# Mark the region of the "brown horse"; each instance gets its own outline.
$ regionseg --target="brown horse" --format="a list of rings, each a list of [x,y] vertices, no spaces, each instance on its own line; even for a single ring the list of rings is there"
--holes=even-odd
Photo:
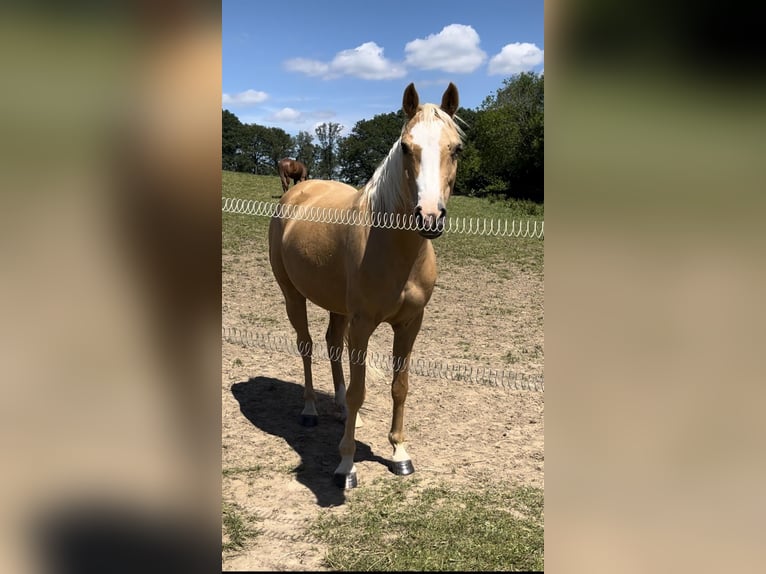
[[[305,385],[302,424],[317,424],[317,415],[311,368],[312,340],[308,329],[306,299],[331,312],[326,336],[335,391],[335,401],[345,412],[345,431],[339,446],[341,461],[334,474],[336,484],[347,489],[356,486],[355,451],[355,423],[365,396],[365,359],[369,338],[381,322],[388,322],[394,330],[393,353],[395,367],[392,382],[393,416],[388,438],[393,448],[392,472],[403,476],[415,471],[404,445],[403,415],[408,386],[408,360],[436,281],[436,260],[431,240],[441,235],[445,223],[446,205],[455,183],[458,153],[462,146],[462,133],[452,119],[458,107],[458,90],[451,82],[443,95],[441,105],[421,104],[413,83],[403,93],[403,109],[408,119],[399,138],[361,191],[337,181],[311,180],[298,184],[281,198],[280,205],[364,214],[375,213],[397,214],[415,223],[417,231],[362,225],[340,225],[336,223],[272,217],[269,232],[270,260],[273,272],[284,295],[288,317],[295,330],[303,359]],[[350,384],[346,392],[339,349],[343,349],[344,337],[349,346]]]
[[[294,184],[296,184],[307,179],[307,169],[304,163],[300,161],[287,158],[283,158],[278,163],[278,170],[282,185],[283,190],[283,194],[287,192],[289,185],[289,180],[292,179]]]

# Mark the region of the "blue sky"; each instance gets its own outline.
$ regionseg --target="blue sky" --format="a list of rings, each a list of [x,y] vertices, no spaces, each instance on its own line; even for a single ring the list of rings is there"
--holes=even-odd
[[[542,72],[544,65],[544,23],[543,0],[384,0],[370,3],[359,0],[268,1],[222,0],[222,107],[234,113],[242,122],[281,128],[293,135],[302,130],[314,134],[315,125],[332,121],[343,125],[345,136],[357,121],[400,109],[404,88],[413,81],[423,102],[438,103],[450,80],[458,87],[461,107],[475,108],[502,86],[502,80],[520,71]]]

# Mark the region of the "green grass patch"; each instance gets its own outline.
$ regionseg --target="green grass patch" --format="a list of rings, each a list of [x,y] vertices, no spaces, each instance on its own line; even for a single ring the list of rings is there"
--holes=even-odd
[[[458,265],[470,262],[482,264],[507,277],[507,264],[513,260],[523,271],[542,273],[544,266],[544,239],[498,237],[457,233],[446,233],[432,242],[440,265]],[[471,218],[475,220],[496,220],[534,221],[542,222],[544,218],[544,205],[522,200],[453,196],[449,202],[449,218]],[[224,252],[235,255],[244,251],[267,253],[269,217],[224,213],[222,222],[223,248]],[[223,171],[222,176],[223,196],[276,203],[281,195],[281,183],[277,176],[265,176]]]
[[[495,486],[475,491],[457,490],[441,486],[419,489],[417,480],[393,480],[389,479],[366,486],[349,499],[347,513],[335,515],[326,512],[318,519],[314,533],[329,546],[325,560],[328,567],[335,570],[360,571],[539,571],[544,570],[544,499],[542,489],[528,487],[504,488]]]
[[[255,248],[264,249],[268,242],[269,217],[224,213],[222,219],[222,240],[224,252],[235,254]],[[277,176],[259,176],[250,174],[222,171],[222,193],[223,197],[263,201],[276,203],[282,195],[281,183]]]
[[[260,531],[254,527],[255,521],[252,517],[247,516],[246,513],[234,504],[224,502],[222,505],[222,522],[224,538],[222,545],[222,552],[234,550],[242,548],[246,542],[260,534]]]
[[[542,272],[544,261],[544,240],[531,238],[499,237],[458,233],[445,233],[443,236],[433,241],[438,260],[442,264],[454,265],[474,261],[497,269],[499,273],[504,271],[503,264],[513,261],[520,265],[524,271]],[[528,201],[516,200],[501,200],[460,196],[453,196],[449,201],[448,207],[449,217],[461,220],[467,218],[475,221],[494,220],[497,228],[499,219],[505,226],[505,220],[515,220],[518,224],[523,221],[526,227],[526,221],[544,221],[544,206]]]

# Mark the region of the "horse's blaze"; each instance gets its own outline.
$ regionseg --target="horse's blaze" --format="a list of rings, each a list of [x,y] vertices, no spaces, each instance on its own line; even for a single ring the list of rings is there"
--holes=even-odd
[[[407,150],[416,186],[416,201],[414,211],[416,227],[422,236],[432,239],[438,237],[443,233],[447,210],[446,206],[456,175],[456,162],[453,157],[453,151],[459,144],[459,137],[442,122],[426,121],[419,121],[410,129],[404,150]]]

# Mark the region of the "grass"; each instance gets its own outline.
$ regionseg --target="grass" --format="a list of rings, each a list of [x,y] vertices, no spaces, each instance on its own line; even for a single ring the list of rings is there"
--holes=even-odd
[[[224,251],[235,255],[259,245],[266,245],[269,221],[269,217],[233,214],[225,213],[222,219],[222,239]],[[258,176],[250,174],[222,171],[222,196],[227,197],[255,200],[269,202],[277,202],[282,193],[280,179],[276,176]]]
[[[222,551],[224,552],[242,548],[248,540],[260,534],[259,530],[253,527],[255,521],[246,515],[243,511],[233,504],[224,502],[222,505],[222,524],[224,532],[224,540],[222,543]]]
[[[440,264],[450,265],[477,262],[486,266],[502,276],[508,276],[507,266],[510,261],[516,262],[523,271],[542,273],[544,266],[544,241],[539,239],[483,236],[457,233],[446,233],[433,242]],[[449,202],[449,217],[462,218],[527,221],[544,221],[544,206],[527,201],[453,196]],[[224,252],[235,256],[244,251],[265,251],[269,218],[257,216],[230,214],[223,214],[222,231]],[[272,202],[276,202],[281,195],[281,186],[278,176],[256,176],[256,175],[223,171],[223,196]]]
[[[544,241],[540,239],[486,236],[455,233],[445,233],[442,237],[433,242],[438,261],[445,264],[460,264],[473,261],[496,269],[498,273],[506,273],[504,265],[513,260],[522,266],[523,270],[538,272],[543,272]],[[543,221],[544,217],[543,207],[528,201],[509,200],[504,201],[463,196],[453,196],[448,203],[449,218],[481,220],[488,219],[525,221]]]
[[[312,531],[331,548],[326,556],[326,566],[334,570],[367,571],[542,571],[544,567],[544,500],[542,490],[529,487],[503,488],[495,486],[474,490],[457,490],[439,486],[420,489],[416,480],[377,481],[354,493],[344,514],[322,514]]]

